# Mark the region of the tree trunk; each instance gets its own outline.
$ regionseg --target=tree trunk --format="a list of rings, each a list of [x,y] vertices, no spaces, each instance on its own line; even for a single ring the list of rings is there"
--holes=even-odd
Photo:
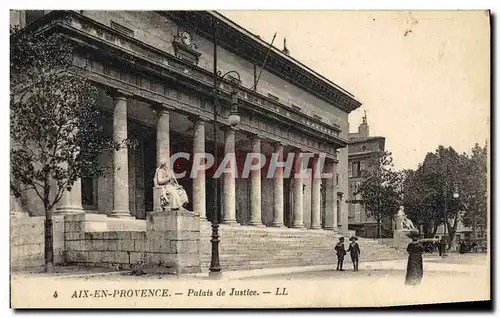
[[[49,201],[50,199],[50,187],[48,173],[45,174],[44,200],[45,214],[46,216],[44,224],[44,237],[45,271],[48,273],[52,273],[54,270],[54,260],[53,237],[53,227],[52,208]]]
[[[439,225],[437,222],[433,222],[432,236],[431,236],[432,238],[435,237],[436,234],[438,229]]]
[[[52,273],[54,269],[54,265],[53,238],[53,222],[51,213],[47,213],[46,218],[44,224],[45,224],[44,229],[44,241],[45,263],[45,272]]]
[[[381,236],[381,218],[380,213],[377,217],[377,236],[380,240]]]

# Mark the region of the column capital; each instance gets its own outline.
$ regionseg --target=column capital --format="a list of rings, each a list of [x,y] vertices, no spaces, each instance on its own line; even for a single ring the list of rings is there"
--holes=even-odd
[[[261,135],[257,133],[247,132],[245,133],[248,138],[252,140],[258,139],[261,140],[266,139]]]
[[[163,102],[155,102],[150,105],[153,110],[158,114],[167,113],[176,109],[175,107],[170,105]]]
[[[113,98],[114,99],[125,99],[129,98],[133,96],[133,93],[129,91],[117,88],[113,88],[109,90],[108,89],[107,95]]]
[[[191,122],[195,123],[199,121],[203,122],[207,122],[211,120],[211,119],[206,116],[197,114],[191,114],[193,115],[189,115],[188,118]]]
[[[238,129],[236,127],[229,125],[221,124],[220,126],[219,124],[219,129],[224,132],[234,132]]]

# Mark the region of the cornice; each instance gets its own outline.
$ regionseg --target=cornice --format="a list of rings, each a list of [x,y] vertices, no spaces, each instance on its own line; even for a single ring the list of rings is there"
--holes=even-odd
[[[48,31],[58,30],[69,36],[87,50],[97,53],[96,57],[108,60],[121,66],[123,70],[129,71],[133,70],[150,77],[163,82],[167,80],[205,95],[205,99],[213,96],[213,74],[201,68],[182,61],[174,56],[154,48],[136,39],[122,34],[113,29],[72,11],[57,11],[44,17],[45,23],[54,27]],[[283,104],[269,99],[255,91],[239,86],[238,92],[241,108],[250,111],[261,113],[270,120],[275,120],[281,123],[280,125],[294,127],[310,135],[328,142],[340,148],[347,146],[347,140],[339,136],[340,128],[310,117]],[[222,80],[220,88],[221,101],[229,101],[229,81]],[[137,94],[139,88],[134,88],[127,86]],[[97,74],[89,74],[95,79]]]
[[[206,11],[156,11],[160,14],[183,26],[191,29],[209,40],[212,40],[212,18],[216,21],[218,26],[217,31],[217,36],[218,44],[229,51],[242,57],[260,66],[262,65],[266,57],[269,45],[242,28],[233,23],[219,14]],[[270,72],[304,89],[315,96],[348,113],[360,107],[361,103],[354,96],[337,85],[331,82],[291,57],[286,55],[273,47],[270,51],[266,61],[265,69]]]

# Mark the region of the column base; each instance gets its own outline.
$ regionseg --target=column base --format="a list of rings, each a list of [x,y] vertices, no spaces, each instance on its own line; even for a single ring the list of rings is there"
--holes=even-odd
[[[285,228],[285,227],[284,223],[273,223],[272,222],[271,227],[280,228]]]
[[[312,225],[308,228],[310,229],[317,230],[317,229],[321,229],[321,226],[319,225]]]
[[[292,224],[292,228],[296,228],[301,229],[305,228],[304,224],[302,223],[298,224]]]
[[[63,206],[56,208],[53,213],[55,215],[71,214],[76,213],[83,213],[84,211],[83,207],[73,206]]]
[[[112,211],[112,213],[108,216],[111,218],[119,218],[130,219],[134,218],[134,219],[136,218],[132,216],[129,211]]]
[[[254,222],[250,221],[248,224],[248,226],[259,227],[265,227],[265,225],[261,222]]]
[[[323,230],[336,231],[338,231],[338,227],[334,227],[328,226],[330,227],[324,227]]]
[[[221,224],[226,225],[239,225],[239,223],[235,220],[223,220],[219,223]]]

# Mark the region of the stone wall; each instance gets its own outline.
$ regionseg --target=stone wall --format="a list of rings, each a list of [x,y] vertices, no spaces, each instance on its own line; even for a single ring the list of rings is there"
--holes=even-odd
[[[144,258],[146,239],[146,232],[142,231],[119,231],[97,232],[84,232],[85,216],[82,214],[66,215],[65,224],[65,259],[67,264],[73,264],[89,266],[93,266],[112,267],[116,269],[132,268],[136,265],[140,265]]]
[[[117,269],[130,269],[139,266],[146,269],[151,268],[160,269],[164,272],[171,273],[191,273],[200,271],[199,245],[200,239],[199,218],[194,216],[193,212],[183,211],[159,212],[148,213],[146,224],[147,231],[125,231],[85,232],[85,214],[73,214],[64,216],[65,260],[67,264],[110,267]]]
[[[167,273],[191,273],[200,271],[200,220],[191,211],[177,211],[148,213],[145,231],[112,231],[88,232],[88,214],[80,213],[54,217],[54,264],[58,264],[108,267],[116,269],[131,269],[139,266],[144,269],[155,268]],[[44,223],[45,217],[31,217],[26,213],[17,213],[11,216],[11,269],[19,269],[44,266]]]
[[[26,213],[14,213],[10,219],[10,252],[11,268],[16,269],[44,266],[44,223],[45,217],[31,217]],[[56,264],[64,261],[64,222],[61,216],[56,216],[53,221],[54,233],[54,261]]]

